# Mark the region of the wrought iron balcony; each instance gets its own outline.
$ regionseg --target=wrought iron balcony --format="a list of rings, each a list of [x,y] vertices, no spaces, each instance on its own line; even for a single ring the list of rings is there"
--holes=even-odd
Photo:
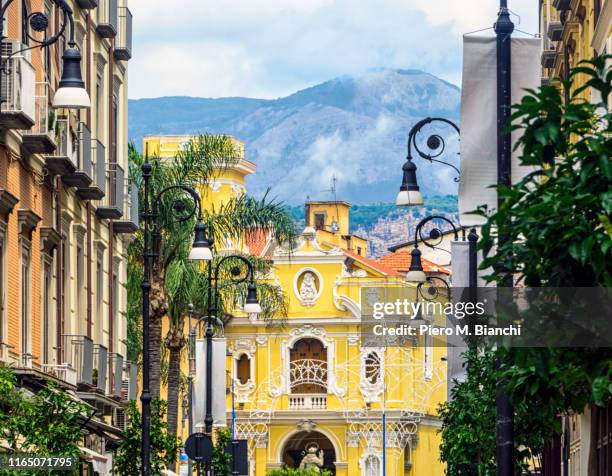
[[[104,394],[106,391],[107,385],[108,351],[106,347],[99,344],[94,345],[93,362],[94,369],[93,372],[93,384],[98,392]]]
[[[0,129],[9,129],[26,130],[31,128],[35,123],[36,114],[35,109],[35,69],[24,52],[11,57],[12,52],[21,50],[21,44],[13,41],[4,41],[2,45],[2,57],[5,62],[5,72],[0,71]]]
[[[25,132],[22,138],[24,148],[31,153],[49,154],[55,151],[56,145],[54,140],[53,123],[54,114],[49,106],[49,83],[45,82],[37,82],[35,85],[35,123],[32,129]]]
[[[77,134],[70,125],[70,119],[65,116],[55,118],[55,124],[51,126],[54,131],[54,140],[56,147],[54,153],[45,157],[45,165],[50,175],[68,176],[76,172],[77,166],[77,159],[78,139]]]
[[[88,187],[82,187],[77,189],[77,195],[84,200],[100,200],[105,196],[107,183],[106,164],[106,150],[104,145],[98,140],[94,140],[92,143],[93,147],[92,156],[94,158],[94,162],[92,166],[93,170],[93,180]]]
[[[547,27],[547,37],[552,41],[556,42],[562,40],[563,28],[563,24],[559,21],[549,21]]]
[[[93,381],[93,342],[89,337],[81,335],[63,335],[63,350],[64,364],[71,366],[76,372],[76,385],[84,385],[90,387]]]
[[[119,233],[133,233],[139,229],[139,206],[138,189],[133,185],[126,185],[127,188],[125,196],[123,212],[123,220],[114,222],[113,227],[114,232]]]
[[[112,38],[116,36],[118,23],[118,11],[117,0],[99,0],[97,11],[97,25],[96,30],[99,36],[103,38]]]
[[[76,161],[75,165],[76,169],[72,174],[62,176],[62,180],[65,185],[80,188],[88,187],[92,181],[92,143],[90,130],[85,123],[81,122],[78,127],[78,141],[76,144],[76,153],[75,157]]]
[[[107,193],[96,210],[96,214],[99,218],[116,220],[122,217],[124,204],[124,189],[125,185],[124,172],[121,166],[116,163],[110,163],[108,167],[107,184]]]
[[[128,7],[119,7],[118,16],[118,31],[115,43],[114,57],[118,60],[130,60],[132,56],[132,14]]]
[[[98,5],[98,0],[76,0],[77,5],[82,9],[93,9],[97,7]]]
[[[108,394],[113,397],[121,398],[121,391],[122,389],[123,377],[124,359],[122,355],[117,353],[111,353],[109,357],[109,367],[110,369]]]

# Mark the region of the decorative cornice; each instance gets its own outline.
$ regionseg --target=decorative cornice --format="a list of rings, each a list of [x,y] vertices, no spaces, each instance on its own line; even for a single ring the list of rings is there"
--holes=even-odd
[[[19,233],[26,236],[30,239],[31,234],[38,224],[42,219],[42,218],[35,213],[29,209],[18,209],[18,225]]]
[[[40,231],[41,235],[41,251],[47,254],[51,254],[56,247],[60,244],[61,240],[61,236],[59,232],[52,227],[42,227]]]
[[[5,189],[0,189],[0,217],[7,217],[13,211],[14,207],[20,200]]]

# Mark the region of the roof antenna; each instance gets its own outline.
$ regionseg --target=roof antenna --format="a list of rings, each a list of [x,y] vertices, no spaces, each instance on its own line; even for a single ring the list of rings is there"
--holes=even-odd
[[[339,230],[339,222],[338,224],[339,213],[337,195],[336,193],[338,180],[334,173],[332,176],[332,184],[331,189],[321,191],[324,192],[328,192],[332,194],[336,209],[336,215],[335,219],[331,223],[331,232],[336,234]]]

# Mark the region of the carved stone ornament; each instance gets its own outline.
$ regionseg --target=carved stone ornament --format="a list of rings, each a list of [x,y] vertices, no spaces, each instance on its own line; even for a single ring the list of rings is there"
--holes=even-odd
[[[321,294],[323,283],[322,277],[318,271],[312,268],[305,268],[296,274],[294,281],[294,291],[301,304],[308,307],[313,306],[319,298]]]
[[[317,426],[317,423],[312,420],[308,419],[302,419],[297,422],[297,428],[301,431],[310,432],[314,431]]]

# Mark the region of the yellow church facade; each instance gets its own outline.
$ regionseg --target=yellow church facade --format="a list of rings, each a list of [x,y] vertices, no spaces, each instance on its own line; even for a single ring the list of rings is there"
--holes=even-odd
[[[320,201],[305,203],[306,227],[292,249],[278,246],[263,232],[245,238],[238,249],[273,261],[272,272],[257,278],[280,286],[287,298],[288,310],[283,326],[271,326],[254,316],[238,315],[227,324],[224,331],[227,342],[227,426],[233,429],[236,438],[248,440],[250,475],[263,476],[275,468],[313,465],[325,468],[338,476],[410,476],[443,475],[445,466],[439,460],[440,426],[436,408],[447,396],[446,349],[415,341],[406,346],[362,347],[361,322],[361,297],[382,288],[405,288],[416,297],[416,289],[398,272],[367,256],[367,240],[350,234],[350,203]],[[203,187],[203,207],[221,203],[246,191],[244,178],[255,171],[255,165],[244,159],[244,145],[236,140],[241,160]],[[151,154],[173,156],[187,136],[151,136],[144,138]]]

